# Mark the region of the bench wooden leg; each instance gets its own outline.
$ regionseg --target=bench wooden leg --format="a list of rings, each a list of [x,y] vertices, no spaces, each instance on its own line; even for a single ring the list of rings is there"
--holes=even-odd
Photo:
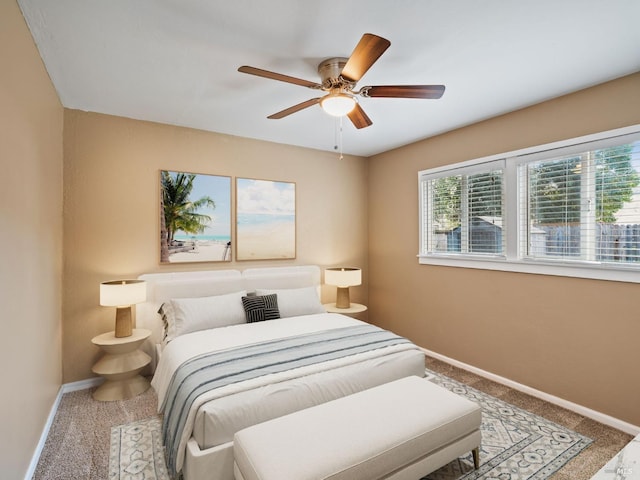
[[[474,465],[474,469],[478,469],[480,465],[480,454],[479,447],[476,447],[476,448],[472,450],[472,453]]]

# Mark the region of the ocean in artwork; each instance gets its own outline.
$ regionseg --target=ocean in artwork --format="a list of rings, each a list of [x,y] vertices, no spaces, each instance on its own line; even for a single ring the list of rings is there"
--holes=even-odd
[[[249,214],[237,213],[237,224],[239,228],[246,227],[265,227],[271,225],[293,223],[295,223],[295,215],[285,214]]]
[[[205,242],[224,243],[224,244],[228,243],[232,238],[228,235],[195,235],[179,233],[174,236],[175,240],[184,242],[191,241]]]

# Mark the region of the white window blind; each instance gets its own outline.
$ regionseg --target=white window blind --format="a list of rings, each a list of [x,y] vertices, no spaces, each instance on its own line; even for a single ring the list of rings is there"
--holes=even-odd
[[[505,242],[503,210],[504,206],[503,171],[503,160],[483,165],[424,175],[421,179],[422,203],[422,254],[504,256]]]
[[[640,143],[634,142],[600,148],[586,149],[577,153],[528,162],[521,165],[519,175],[520,212],[525,212],[520,219],[521,255],[525,258],[568,262],[615,263],[620,264],[640,262],[640,147]]]

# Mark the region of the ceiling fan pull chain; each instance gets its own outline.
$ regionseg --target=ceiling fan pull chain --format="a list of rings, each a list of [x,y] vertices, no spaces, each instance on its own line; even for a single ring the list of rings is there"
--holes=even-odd
[[[343,158],[343,118],[345,117],[341,117],[339,118],[340,132],[340,154],[339,159],[342,160]]]
[[[339,151],[339,159],[342,160],[343,158],[343,138],[342,134],[343,130],[343,117],[335,117],[335,129],[334,146],[334,150]]]

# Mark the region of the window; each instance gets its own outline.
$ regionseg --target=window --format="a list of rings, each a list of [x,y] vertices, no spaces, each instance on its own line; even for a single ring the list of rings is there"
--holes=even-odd
[[[523,246],[523,256],[530,258],[573,260],[604,263],[634,263],[640,266],[640,214],[637,194],[634,208],[634,191],[640,183],[640,143],[629,143],[621,145],[586,151],[549,160],[528,162],[520,167],[520,174],[524,183],[521,188],[521,202],[528,213],[523,219],[521,236],[527,241]]]
[[[487,256],[504,256],[503,193],[503,160],[457,170],[424,175],[421,186],[424,202],[427,207],[423,211],[426,215],[423,222],[426,229],[424,237],[425,243],[423,247],[424,251],[447,254],[471,254]]]
[[[640,282],[640,146],[640,127],[632,127],[618,131],[468,162],[443,168],[419,172],[420,198],[420,263],[437,264]]]

